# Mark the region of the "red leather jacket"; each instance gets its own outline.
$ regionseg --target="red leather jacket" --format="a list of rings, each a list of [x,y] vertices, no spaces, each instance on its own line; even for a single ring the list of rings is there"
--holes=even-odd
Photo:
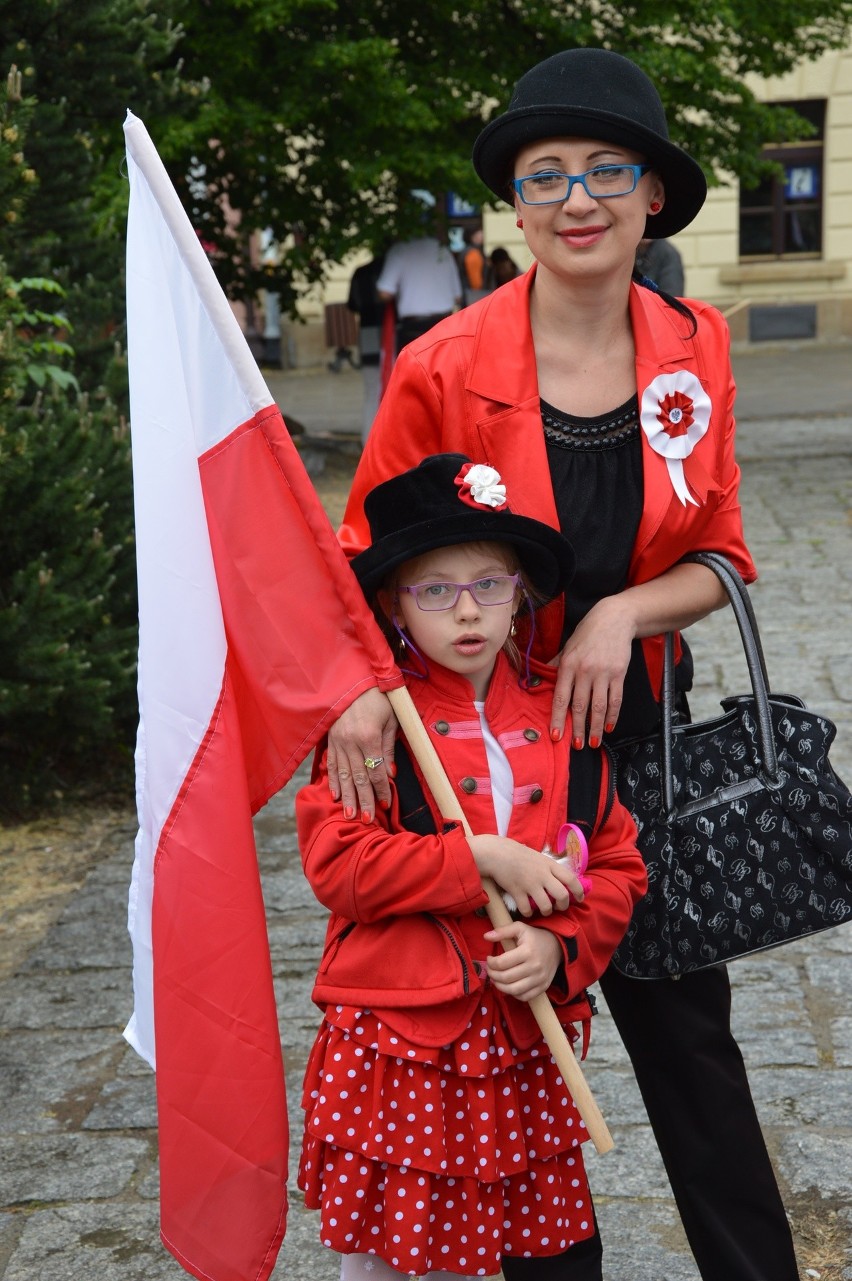
[[[471,851],[459,825],[442,822],[421,779],[439,834],[423,837],[401,828],[396,792],[391,809],[366,827],[359,819],[346,820],[329,796],[324,755],[318,755],[312,782],[296,795],[296,814],[304,869],[315,895],[332,913],[313,998],[320,1005],[368,1006],[392,1027],[419,1044],[438,1046],[453,1040],[466,1027],[486,978],[483,960],[498,948],[481,937],[491,927],[482,910],[487,900]],[[635,847],[636,829],[632,819],[616,798],[606,821],[590,843],[591,894],[567,910],[533,920],[562,939],[567,987],[554,987],[551,996],[566,1023],[589,1016],[585,987],[599,977],[627,927],[634,905],[646,889],[645,866]],[[514,802],[508,835],[534,848],[555,847],[558,828],[566,819],[569,749],[565,741],[553,745],[549,736],[553,674],[544,672],[536,689],[521,690],[517,672],[500,656],[484,707],[488,724],[510,760],[514,783]],[[440,756],[473,832],[497,831],[484,744],[469,682],[433,664],[429,681],[409,681],[411,696]],[[529,1046],[539,1032],[526,1004],[497,993],[517,1045]],[[606,800],[608,779],[605,756],[600,805]]]
[[[339,537],[350,556],[370,543],[363,507],[365,494],[376,485],[436,452],[459,451],[476,461],[490,463],[506,478],[513,510],[559,527],[541,422],[535,358],[529,315],[529,294],[535,278],[535,268],[475,304],[449,317],[401,352],[358,467]],[[694,339],[687,336],[687,322],[650,290],[633,284],[629,302],[636,357],[636,380],[639,397],[658,375],[686,371],[696,376],[712,403],[708,430],[684,463],[685,478],[699,505],[682,504],[675,494],[665,459],[654,451],[642,433],[644,487],[643,512],[632,556],[628,584],[644,583],[664,572],[691,550],[715,550],[729,557],[748,583],[757,575],[744,541],[738,492],[739,470],[734,458],[734,385],[729,356],[729,332],[722,315],[704,303],[688,300],[699,325]],[[547,661],[557,652],[562,630],[562,604],[559,600],[536,614],[536,654]],[[642,642],[653,689],[659,690],[662,671],[662,637],[650,637]]]

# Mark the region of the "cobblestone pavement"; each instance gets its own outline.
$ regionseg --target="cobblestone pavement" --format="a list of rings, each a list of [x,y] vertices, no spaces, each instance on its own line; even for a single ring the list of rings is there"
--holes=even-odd
[[[129,813],[102,831],[83,887],[58,896],[49,927],[6,939],[0,972],[0,1053],[3,1085],[0,1118],[0,1275],[5,1281],[176,1281],[184,1273],[158,1242],[154,1078],[119,1036],[130,1007],[129,949],[124,916],[135,826]],[[832,758],[841,775],[852,780],[852,583],[850,517],[852,442],[852,347],[784,347],[736,357],[746,531],[762,576],[752,591],[774,689],[794,691],[836,721],[840,733]],[[803,1277],[852,1278],[852,1010],[852,931],[847,927],[733,965],[735,1025],[750,1069],[755,1097],[795,1229]],[[596,1022],[585,1073],[617,1142],[613,1153],[587,1156],[605,1243],[607,1281],[694,1281],[697,1277],[627,1062],[605,1009]],[[324,924],[300,871],[291,818],[293,783],[256,820],[285,1050],[295,1154],[300,1128],[300,1078],[317,1019],[308,997]],[[333,436],[338,458],[356,458],[361,382],[356,372],[333,373],[280,374],[272,387],[278,399],[309,431],[304,451],[315,471],[327,464]],[[693,701],[698,715],[714,712],[721,694],[744,688],[745,675],[733,620],[723,611],[690,633],[703,681]],[[303,1281],[332,1281],[338,1265],[318,1244],[316,1221],[294,1192],[288,1235],[274,1277]],[[32,855],[49,881],[50,853],[46,847]]]

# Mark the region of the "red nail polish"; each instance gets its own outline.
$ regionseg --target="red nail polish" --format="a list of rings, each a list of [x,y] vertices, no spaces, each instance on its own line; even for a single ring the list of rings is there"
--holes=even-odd
[[[556,727],[552,727],[550,733],[551,740],[554,742],[560,741],[562,737],[562,731]]]
[[[380,808],[384,811],[389,811],[391,807],[391,803],[388,799],[383,799],[379,801]]]
[[[343,811],[345,819],[349,820],[354,818],[355,812],[354,808],[349,805],[345,806]]]
[[[361,816],[361,820],[363,824],[368,825],[373,821],[373,817],[371,811],[362,811]]]
[[[604,728],[606,733],[612,733],[614,729],[614,723],[607,723]]]
[[[583,745],[583,740],[580,736],[575,736],[572,741],[572,746],[576,749],[581,749]]]
[[[395,762],[391,761],[386,763],[386,770],[388,774],[391,778],[395,778],[397,774],[397,768]]]
[[[589,742],[591,747],[596,750],[600,745],[600,739],[596,736],[590,736]]]

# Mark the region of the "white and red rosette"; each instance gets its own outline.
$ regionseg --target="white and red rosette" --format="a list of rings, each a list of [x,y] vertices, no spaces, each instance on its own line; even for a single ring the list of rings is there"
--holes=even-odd
[[[459,496],[462,501],[473,507],[482,506],[498,509],[506,504],[506,486],[502,483],[499,471],[486,464],[465,463],[455,478],[455,483],[459,488]]]
[[[697,377],[691,371],[679,370],[673,373],[658,375],[643,392],[640,410],[641,425],[651,448],[665,460],[673,489],[683,505],[688,502],[699,505],[688,489],[684,473],[683,463],[708,430],[712,408],[710,399]]]

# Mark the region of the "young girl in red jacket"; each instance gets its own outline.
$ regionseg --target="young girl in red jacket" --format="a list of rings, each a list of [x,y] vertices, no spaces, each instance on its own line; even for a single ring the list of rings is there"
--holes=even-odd
[[[591,1005],[585,989],[604,969],[646,884],[633,821],[611,792],[605,758],[585,877],[551,857],[568,813],[569,747],[549,735],[554,670],[530,664],[532,618],[518,620],[530,641],[522,658],[514,642],[516,618],[563,591],[571,576],[574,553],[561,534],[541,522],[513,514],[498,472],[445,453],[377,486],[365,500],[373,544],[351,562],[365,592],[396,642],[409,690],[476,836],[466,840],[460,825],[443,821],[409,755],[400,759],[400,773],[414,769],[414,813],[401,813],[400,786],[369,823],[330,798],[324,754],[295,802],[305,875],[331,916],[313,997],[325,1015],[308,1064],[303,1102],[306,1118],[299,1182],[309,1207],[322,1209],[321,1240],[342,1255],[341,1278],[453,1277],[557,1278],[562,1253],[595,1234],[581,1147],[586,1130],[529,1009],[529,1000],[546,991],[567,1030],[580,1022],[587,1036]],[[499,930],[489,927],[482,876],[491,877],[516,903],[518,919]]]

